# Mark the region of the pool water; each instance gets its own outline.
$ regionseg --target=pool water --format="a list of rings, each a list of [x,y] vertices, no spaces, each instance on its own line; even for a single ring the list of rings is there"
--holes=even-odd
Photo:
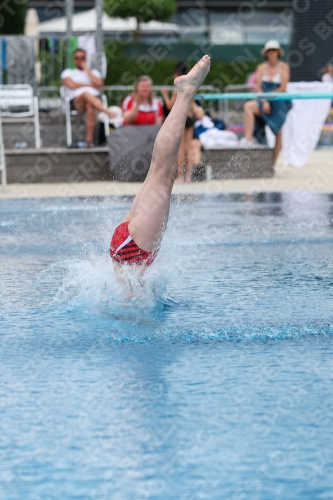
[[[109,237],[130,206],[130,198],[15,200],[0,201],[0,429],[0,499],[49,500],[229,499],[238,500],[333,499],[333,272],[332,268],[333,198],[327,195],[293,192],[255,196],[231,195],[174,197],[169,224],[159,256],[142,281],[137,275],[129,275],[131,293],[116,279],[108,253]]]

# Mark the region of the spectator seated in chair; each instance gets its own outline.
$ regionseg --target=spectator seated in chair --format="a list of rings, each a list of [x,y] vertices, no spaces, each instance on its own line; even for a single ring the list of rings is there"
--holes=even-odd
[[[71,110],[75,110],[79,113],[86,113],[86,147],[94,147],[93,140],[94,131],[97,119],[97,112],[104,112],[111,118],[115,117],[115,113],[104,107],[101,100],[100,95],[103,83],[102,77],[99,71],[95,69],[91,70],[88,68],[86,60],[86,52],[82,49],[76,49],[74,53],[74,69],[66,69],[62,72],[61,77],[62,84],[66,87],[67,94],[70,99]]]
[[[153,95],[152,82],[151,78],[148,75],[139,77],[134,86],[134,92],[125,98],[122,104],[122,108],[124,119],[124,125],[161,125],[163,121],[163,104]]]
[[[240,145],[244,147],[257,147],[257,141],[263,145],[265,138],[265,127],[267,124],[275,136],[274,161],[274,166],[282,147],[282,128],[292,104],[290,100],[270,100],[262,99],[260,100],[250,100],[245,103],[244,107],[245,137],[240,141]],[[284,53],[278,41],[274,40],[269,40],[265,45],[261,52],[266,61],[258,66],[257,92],[264,93],[286,92],[287,85],[290,79],[290,68],[288,64],[280,60]]]

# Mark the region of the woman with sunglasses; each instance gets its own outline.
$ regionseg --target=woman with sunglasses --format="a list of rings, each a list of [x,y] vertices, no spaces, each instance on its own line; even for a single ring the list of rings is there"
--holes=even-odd
[[[104,107],[100,98],[100,93],[103,83],[102,77],[99,71],[95,69],[91,70],[88,68],[86,60],[86,52],[82,49],[76,49],[74,53],[74,69],[67,69],[62,72],[61,77],[62,84],[67,88],[67,94],[70,99],[71,110],[75,110],[81,113],[86,113],[86,147],[94,147],[93,138],[97,117],[97,112],[106,112],[111,119],[117,115]]]

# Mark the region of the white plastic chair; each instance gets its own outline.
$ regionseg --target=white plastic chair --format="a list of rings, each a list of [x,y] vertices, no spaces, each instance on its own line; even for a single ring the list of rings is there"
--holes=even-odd
[[[66,138],[67,146],[70,147],[72,143],[72,131],[71,116],[77,116],[80,114],[75,110],[70,110],[70,99],[67,92],[67,88],[65,86],[61,86],[60,89],[60,98],[61,96],[63,114],[65,114],[66,124]],[[104,120],[104,124],[106,138],[110,134],[109,125],[109,119],[105,112],[104,114],[105,115]],[[106,95],[101,95],[102,102],[104,107],[108,107]]]
[[[35,145],[36,149],[40,149],[41,145],[40,136],[39,117],[38,98],[33,95],[33,90],[31,86],[27,84],[19,84],[17,85],[0,85],[0,109],[2,113],[3,122],[9,122],[22,123],[22,121],[30,122],[31,120],[34,124],[35,132]]]
[[[2,190],[5,191],[6,189],[7,182],[6,169],[6,164],[4,146],[2,130],[2,125],[1,108],[0,111],[0,170],[1,174]]]

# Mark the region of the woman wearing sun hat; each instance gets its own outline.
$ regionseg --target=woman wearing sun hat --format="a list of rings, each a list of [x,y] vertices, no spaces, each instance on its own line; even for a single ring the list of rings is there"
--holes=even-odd
[[[281,101],[253,100],[245,103],[244,109],[245,131],[245,137],[241,142],[243,146],[250,147],[256,145],[254,135],[259,142],[263,142],[265,134],[265,125],[268,125],[276,137],[274,156],[274,164],[280,152],[282,145],[281,130],[286,118],[288,112],[292,106],[291,101]],[[273,40],[269,40],[261,51],[261,53],[267,61],[259,65],[258,70],[258,75],[257,92],[285,92],[288,83],[290,79],[290,66],[279,59],[284,53],[278,41]]]

